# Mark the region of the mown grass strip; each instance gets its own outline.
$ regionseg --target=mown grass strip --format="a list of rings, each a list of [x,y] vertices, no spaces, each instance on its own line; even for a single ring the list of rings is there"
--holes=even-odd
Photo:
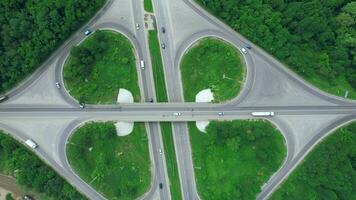
[[[153,12],[153,7],[152,0],[144,0],[144,10],[147,12]]]
[[[166,91],[164,75],[163,66],[160,49],[160,47],[157,35],[157,31],[155,30],[150,30],[149,33],[149,47],[151,55],[153,73],[154,75],[154,81],[156,90],[157,100],[159,102],[166,102],[168,101],[167,97],[167,93]]]
[[[165,152],[167,168],[168,173],[169,177],[170,183],[171,196],[172,200],[180,200],[182,199],[180,187],[179,176],[176,159],[175,150],[173,139],[172,127],[170,122],[163,122],[161,123],[160,123],[163,140]]]

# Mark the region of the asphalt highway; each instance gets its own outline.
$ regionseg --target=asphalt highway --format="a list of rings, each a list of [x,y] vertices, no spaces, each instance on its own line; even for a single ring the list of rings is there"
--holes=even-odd
[[[24,141],[29,137],[19,128],[1,122],[1,120],[18,120],[25,119],[42,120],[58,118],[67,118],[74,119],[65,127],[61,127],[57,143],[48,145],[53,145],[59,161],[40,146],[35,152],[42,160],[48,164],[77,189],[91,199],[106,199],[86,183],[73,171],[68,163],[65,147],[68,139],[75,129],[87,121],[100,120],[115,120],[133,122],[145,122],[149,141],[150,155],[152,166],[152,180],[150,190],[139,199],[171,199],[169,184],[164,153],[160,154],[158,149],[164,149],[159,125],[160,121],[172,121],[174,143],[175,147],[182,194],[184,200],[195,200],[200,198],[196,186],[189,136],[186,122],[191,121],[249,119],[254,118],[251,113],[257,111],[275,111],[275,117],[261,117],[272,122],[281,132],[285,139],[287,147],[287,156],[281,167],[263,187],[257,199],[267,199],[271,194],[288,176],[314,146],[323,138],[343,124],[356,119],[356,102],[331,95],[321,91],[312,86],[284,66],[274,58],[201,8],[192,0],[153,0],[157,28],[160,43],[166,43],[166,48],[161,50],[169,103],[156,103],[156,95],[147,38],[147,31],[144,27],[143,17],[144,13],[142,1],[108,1],[91,20],[75,33],[44,62],[39,69],[14,89],[8,92],[9,102],[15,98],[21,98],[26,91],[30,90],[39,79],[44,76],[50,76],[54,84],[57,80],[64,87],[60,90],[55,89],[67,105],[25,104],[0,103],[0,128],[4,130],[20,142]],[[69,95],[63,82],[63,66],[69,54],[70,48],[79,44],[85,39],[83,32],[87,29],[93,30],[106,29],[117,31],[125,35],[133,44],[137,61],[137,70],[142,99],[142,103],[106,105],[87,105],[85,109],[80,109],[77,101]],[[248,44],[253,47],[248,53],[243,55],[247,71],[245,82],[239,95],[230,101],[218,104],[206,103],[184,103],[183,90],[179,69],[180,61],[185,52],[199,39],[210,36],[220,38],[230,43],[239,49]],[[260,105],[254,103],[261,97],[252,95],[257,86],[267,90],[272,86],[256,78],[258,74],[264,74],[262,66],[267,64],[278,73],[283,80],[298,87],[304,93],[298,93],[298,101],[302,102],[306,96],[320,99],[320,103],[299,104],[293,103],[286,105],[273,105],[273,101]],[[331,116],[335,118],[328,124],[315,130],[312,138],[300,149],[295,148],[299,137],[303,137],[303,133],[296,135],[294,128],[283,120],[292,117],[306,116]],[[174,12],[182,12],[195,14],[204,22],[209,22],[209,27],[197,28],[180,41],[176,40],[179,31],[175,29]],[[130,12],[129,17],[121,17],[120,13],[115,10],[118,2],[124,4]],[[139,65],[140,59],[145,62],[146,67],[142,70]],[[51,66],[54,66],[54,74],[47,73]],[[158,188],[158,183],[163,183],[163,189]],[[161,27],[166,28],[166,33],[162,33]],[[147,103],[152,97],[155,103]],[[141,26],[136,30],[136,22]],[[183,9],[177,11],[171,8],[178,8]],[[222,117],[217,114],[223,112]],[[123,18],[127,21],[120,21]],[[175,115],[179,111],[179,116]]]

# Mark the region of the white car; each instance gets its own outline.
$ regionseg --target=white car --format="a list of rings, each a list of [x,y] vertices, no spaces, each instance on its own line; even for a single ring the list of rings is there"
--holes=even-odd
[[[85,104],[84,103],[80,103],[80,108],[83,109],[85,108]]]
[[[140,26],[137,22],[136,25],[136,29],[139,30]]]
[[[219,111],[218,116],[223,116],[224,114],[224,112],[220,112]]]
[[[181,116],[181,113],[179,112],[174,112],[173,115],[176,116]]]
[[[246,54],[247,52],[248,51],[244,48],[241,48],[241,51]]]
[[[83,33],[87,36],[91,34],[91,31],[89,30],[87,30]]]
[[[159,150],[160,155],[161,154],[163,153],[163,152],[161,148]]]
[[[25,144],[29,146],[30,148],[35,149],[39,146],[31,139],[29,139],[25,141]]]
[[[61,87],[59,83],[60,82],[56,82],[56,86],[59,90]]]

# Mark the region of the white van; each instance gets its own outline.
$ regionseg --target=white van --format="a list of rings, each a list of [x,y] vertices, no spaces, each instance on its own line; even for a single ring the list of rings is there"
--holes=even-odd
[[[35,149],[39,146],[31,139],[29,139],[25,141],[25,144],[29,146],[30,148]]]
[[[144,69],[145,68],[144,61],[142,59],[140,62],[141,69]]]

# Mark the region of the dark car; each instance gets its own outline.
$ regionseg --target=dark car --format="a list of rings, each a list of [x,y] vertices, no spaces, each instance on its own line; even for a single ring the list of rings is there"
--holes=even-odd
[[[91,30],[87,30],[83,33],[87,36],[89,35],[93,32]]]
[[[149,102],[153,103],[154,101],[152,97],[151,99],[150,97]]]
[[[166,32],[165,27],[162,27],[162,33],[164,34]]]
[[[0,102],[6,101],[8,98],[8,96],[4,95],[2,96],[0,96]]]
[[[159,183],[159,188],[162,189],[163,187],[163,183]]]
[[[251,49],[252,47],[249,45],[246,46],[247,49]]]
[[[27,195],[24,195],[22,198],[22,200],[34,200],[31,196]]]

